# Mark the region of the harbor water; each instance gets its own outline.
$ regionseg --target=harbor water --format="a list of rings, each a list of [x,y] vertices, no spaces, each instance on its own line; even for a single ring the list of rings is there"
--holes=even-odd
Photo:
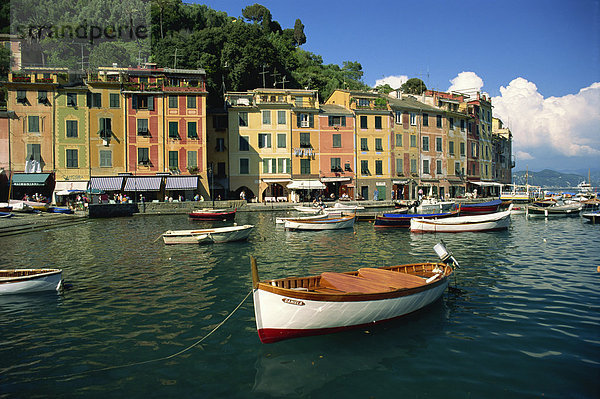
[[[247,242],[207,245],[164,245],[160,236],[165,230],[198,228],[207,224],[189,221],[186,215],[150,216],[93,220],[67,227],[1,238],[0,268],[60,267],[69,289],[59,293],[0,296],[0,398],[72,397],[81,398],[125,397],[130,398],[266,398],[270,397],[421,398],[600,398],[600,227],[579,218],[529,219],[514,214],[508,231],[483,233],[417,234],[395,229],[378,230],[365,221],[346,231],[290,232],[275,226],[275,218],[285,212],[237,213],[236,223],[256,226]],[[261,344],[257,336],[251,295],[250,255],[257,259],[261,279],[418,262],[437,259],[432,247],[442,238],[461,265],[443,297],[426,309],[394,321],[342,333]]]

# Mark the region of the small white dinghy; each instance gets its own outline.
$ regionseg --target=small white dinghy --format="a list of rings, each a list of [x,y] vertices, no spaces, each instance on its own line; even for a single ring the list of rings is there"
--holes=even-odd
[[[187,244],[210,243],[220,243],[246,240],[254,226],[252,225],[245,225],[241,226],[232,226],[208,229],[188,230],[169,230],[162,234],[163,240],[165,244]]]
[[[0,295],[13,294],[18,294],[43,291],[59,291],[62,284],[62,269],[10,269],[8,270],[0,270]]]

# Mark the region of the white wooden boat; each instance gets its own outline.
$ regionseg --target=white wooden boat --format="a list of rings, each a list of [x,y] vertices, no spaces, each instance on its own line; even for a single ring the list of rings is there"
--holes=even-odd
[[[328,214],[324,213],[320,214],[318,214],[309,216],[291,217],[277,217],[276,220],[276,224],[284,224],[288,220],[311,220],[324,219],[328,218]]]
[[[508,210],[489,214],[452,217],[439,219],[411,218],[411,232],[463,232],[486,231],[500,230],[507,229],[510,224],[511,204]]]
[[[285,229],[292,230],[330,230],[352,228],[355,222],[355,214],[334,218],[310,220],[304,220],[290,219],[285,221]]]
[[[577,216],[582,209],[584,205],[578,202],[560,205],[542,207],[531,204],[527,206],[526,212],[528,217],[537,217],[560,216]]]
[[[11,294],[18,294],[43,291],[59,291],[62,283],[62,269],[10,269],[8,270],[0,270],[0,295]]]
[[[232,226],[206,229],[186,230],[169,230],[162,234],[163,240],[165,244],[187,244],[210,243],[220,243],[246,240],[254,226],[252,225],[245,225],[241,226]]]
[[[251,256],[254,307],[257,330],[261,342],[269,343],[291,338],[331,333],[353,328],[361,327],[393,319],[419,310],[439,299],[448,285],[449,279],[453,272],[454,258],[448,254],[444,263],[422,263],[376,268],[365,267],[353,272],[340,273],[326,272],[314,276],[285,278],[260,281],[255,259]]]
[[[320,213],[324,210],[323,209],[322,207],[308,206],[297,206],[293,208],[299,212],[306,213],[315,214]]]
[[[365,209],[363,206],[346,204],[339,203],[335,203],[333,207],[329,208],[332,209],[348,211],[364,210]]]

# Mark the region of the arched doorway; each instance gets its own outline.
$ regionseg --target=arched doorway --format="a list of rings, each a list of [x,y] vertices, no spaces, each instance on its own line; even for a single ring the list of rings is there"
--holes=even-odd
[[[253,191],[247,187],[243,186],[239,188],[234,192],[234,199],[243,199],[249,202],[254,198],[255,198],[255,195]],[[244,193],[242,196],[242,192]]]

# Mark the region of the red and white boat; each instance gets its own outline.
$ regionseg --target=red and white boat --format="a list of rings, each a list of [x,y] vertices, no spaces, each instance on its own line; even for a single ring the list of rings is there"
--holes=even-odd
[[[448,286],[449,278],[453,272],[452,264],[457,264],[453,257],[444,249],[442,244],[437,244],[436,253],[441,245],[445,254],[442,258],[446,263],[421,263],[378,268],[362,268],[357,271],[342,273],[325,272],[315,276],[286,278],[260,281],[255,259],[251,258],[255,315],[259,338],[264,344],[291,338],[331,333],[365,326],[390,320],[416,311],[438,300]]]
[[[194,210],[188,214],[189,218],[194,220],[217,221],[234,220],[237,209],[214,209],[204,208],[206,209]]]

